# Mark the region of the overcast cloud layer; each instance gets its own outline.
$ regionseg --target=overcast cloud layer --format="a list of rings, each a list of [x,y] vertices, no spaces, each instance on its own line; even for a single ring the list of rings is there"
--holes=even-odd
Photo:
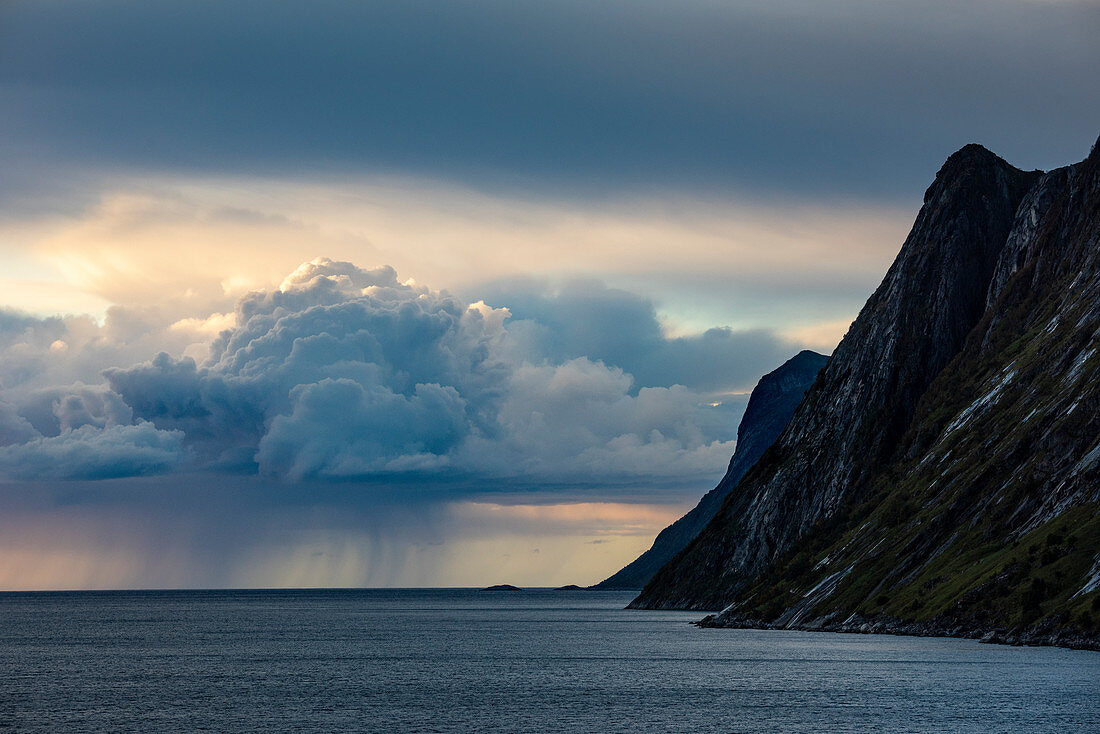
[[[26,192],[41,194],[117,169],[294,175],[312,171],[413,173],[488,186],[523,186],[567,197],[639,188],[766,190],[812,196],[912,197],[923,188],[940,160],[966,142],[980,141],[1021,166],[1050,167],[1078,159],[1095,137],[1099,115],[1100,7],[1095,2],[1014,0],[880,2],[868,0],[745,2],[618,0],[545,2],[412,0],[291,2],[69,2],[9,2],[0,7],[0,155],[6,160],[3,197],[29,207]]]

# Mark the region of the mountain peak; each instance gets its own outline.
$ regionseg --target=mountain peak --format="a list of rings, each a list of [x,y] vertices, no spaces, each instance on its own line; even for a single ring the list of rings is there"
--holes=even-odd
[[[988,184],[990,180],[1023,172],[980,144],[969,143],[950,155],[938,171],[933,182],[926,191],[924,197],[924,204],[951,195],[960,190],[965,190]]]
[[[948,163],[956,159],[972,158],[983,159],[993,159],[1004,162],[1000,157],[984,146],[978,143],[968,143],[950,155],[947,160]]]
[[[785,365],[798,362],[819,362],[827,360],[828,357],[812,350],[806,349],[800,351],[784,364]]]
[[[894,264],[849,329],[771,450],[743,477],[735,507],[731,496],[705,531],[686,550],[656,574],[634,606],[721,607],[804,536],[862,493],[907,432],[919,399],[936,376],[957,354],[985,310],[986,293],[1021,200],[1041,175],[1022,172],[978,144],[968,145],[950,157],[941,169]]]
[[[727,609],[707,624],[959,635],[1100,649],[1099,542],[1100,532],[1100,278],[1100,141],[1086,162],[1045,173],[1018,170],[978,144],[967,145],[945,161],[897,258],[771,449],[754,465],[699,537],[656,574],[632,607]]]

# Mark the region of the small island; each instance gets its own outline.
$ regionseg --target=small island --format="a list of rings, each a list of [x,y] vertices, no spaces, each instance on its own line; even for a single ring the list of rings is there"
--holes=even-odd
[[[569,584],[564,586],[558,587],[553,590],[557,591],[582,591],[586,590],[582,587],[574,584]]]
[[[506,584],[498,584],[481,589],[481,591],[522,591],[522,589],[518,587],[512,585]]]

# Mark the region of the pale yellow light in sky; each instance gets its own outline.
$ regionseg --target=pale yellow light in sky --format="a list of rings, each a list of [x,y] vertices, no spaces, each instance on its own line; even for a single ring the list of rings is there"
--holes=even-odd
[[[52,273],[53,300],[67,307],[108,303],[178,305],[180,318],[201,318],[229,310],[235,298],[249,289],[272,287],[302,262],[321,256],[352,261],[362,266],[393,265],[401,276],[438,289],[463,290],[488,281],[516,276],[561,277],[590,276],[643,293],[661,303],[672,331],[693,331],[715,326],[829,330],[822,325],[855,316],[849,313],[743,314],[723,303],[706,304],[707,292],[722,293],[715,283],[728,282],[730,290],[778,280],[771,292],[782,302],[782,281],[826,284],[833,279],[864,280],[873,288],[895,253],[911,220],[911,212],[852,206],[830,208],[786,203],[652,197],[592,203],[561,202],[494,196],[428,181],[389,178],[308,184],[265,180],[198,180],[120,181],[81,217],[0,226],[0,245],[8,254],[35,260],[41,273]],[[1,304],[41,312],[48,299],[10,288],[0,295]],[[677,292],[691,296],[677,303]]]

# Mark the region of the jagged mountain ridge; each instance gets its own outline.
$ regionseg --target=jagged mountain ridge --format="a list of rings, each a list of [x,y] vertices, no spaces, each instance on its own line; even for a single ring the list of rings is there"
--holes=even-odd
[[[705,494],[694,508],[658,534],[651,548],[621,570],[590,588],[597,589],[641,589],[660,568],[690,543],[716,514],[727,496],[756,461],[777,439],[826,362],[828,357],[809,350],[803,350],[779,367],[761,378],[751,393],[746,409],[738,428],[736,446],[727,471],[716,487]]]
[[[660,572],[634,605],[710,609],[720,608],[757,573],[824,517],[834,513],[848,490],[868,472],[904,428],[930,378],[960,350],[963,339],[980,317],[997,253],[1007,237],[1018,203],[1040,174],[1021,172],[979,146],[971,145],[950,157],[925,195],[925,202],[910,234],[884,280],[866,304],[777,442],[742,482],[745,507],[730,502],[685,553],[695,553],[707,563],[678,559]]]
[[[699,537],[656,575],[632,606],[713,609],[734,606],[710,624],[832,628],[875,625],[896,631],[991,632],[1028,640],[1068,634],[1095,635],[1096,586],[1100,584],[1100,532],[1097,519],[1100,447],[1100,237],[1100,155],[1096,147],[1084,162],[1048,173],[1019,171],[980,146],[967,146],[949,158],[933,183],[911,233],[895,262],[773,448],[765,454]]]

